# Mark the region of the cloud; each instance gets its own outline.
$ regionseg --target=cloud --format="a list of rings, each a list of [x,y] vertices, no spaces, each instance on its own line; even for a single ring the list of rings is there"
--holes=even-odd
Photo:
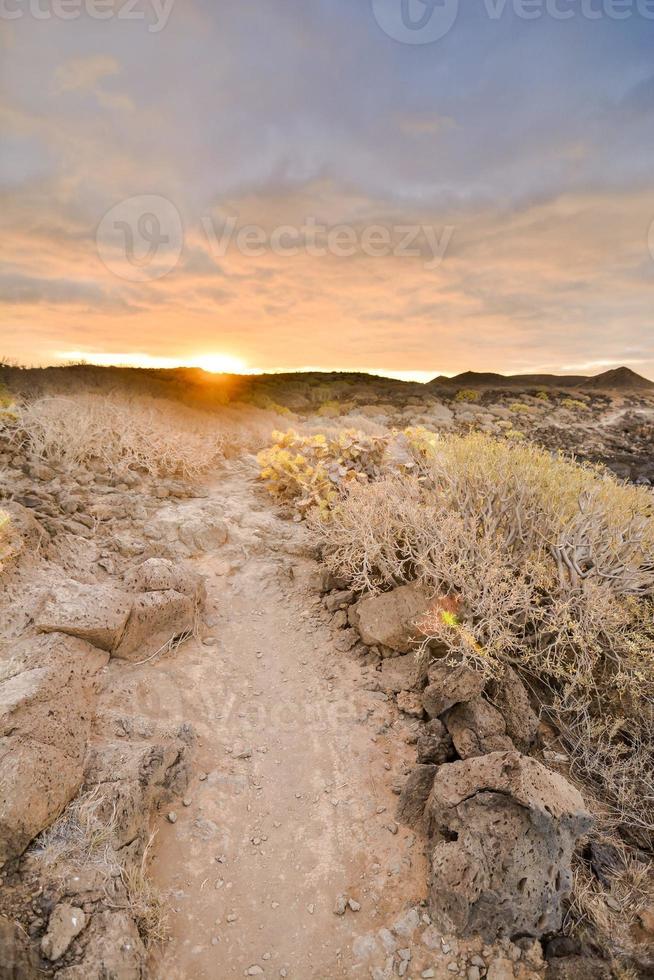
[[[164,358],[226,348],[265,368],[308,364],[392,370],[528,369],[620,360],[631,351],[634,362],[653,373],[651,294],[654,262],[646,244],[654,210],[654,130],[642,124],[652,107],[651,44],[642,25],[552,21],[488,20],[481,5],[467,5],[447,38],[423,48],[399,44],[379,32],[367,2],[290,0],[274,7],[255,0],[215,5],[188,0],[156,36],[138,22],[68,23],[15,20],[3,56],[2,122],[10,145],[0,169],[0,255],[5,265],[2,282],[3,354],[31,359],[66,349],[129,350],[131,344]],[[415,257],[323,256],[245,256],[233,247],[218,255],[201,222],[210,217],[218,234],[228,216],[272,230],[285,223],[300,227],[309,216],[329,226],[348,224],[359,234],[374,224],[455,227],[442,265],[426,269],[426,248]],[[103,216],[118,202],[137,195],[160,195],[174,203],[185,225],[185,246],[176,268],[161,280],[132,284],[112,274],[99,260],[94,236]]]
[[[71,59],[58,67],[55,74],[54,83],[54,90],[56,94],[77,91],[93,91],[101,79],[120,73],[120,65],[115,58],[107,55],[98,54],[91,56]]]

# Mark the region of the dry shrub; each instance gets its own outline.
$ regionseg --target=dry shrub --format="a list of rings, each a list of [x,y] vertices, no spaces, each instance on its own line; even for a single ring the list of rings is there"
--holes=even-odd
[[[145,396],[77,395],[44,397],[22,406],[17,433],[26,449],[44,461],[70,467],[77,467],[98,461],[113,468],[123,466],[137,468],[156,477],[173,476],[196,477],[216,463],[222,456],[222,435],[213,417],[163,399],[156,399]]]
[[[273,413],[246,406],[218,408],[211,412],[188,407],[173,400],[142,395],[108,394],[80,394],[68,397],[61,395],[41,397],[22,406],[15,421],[5,426],[12,439],[26,451],[49,463],[74,468],[97,462],[112,468],[132,468],[157,478],[168,477],[196,478],[212,469],[227,453],[258,448],[268,440],[278,418]]]
[[[552,455],[529,444],[512,444],[479,434],[441,439],[433,459],[420,477],[390,476],[371,486],[354,486],[326,520],[314,522],[323,539],[327,565],[361,591],[377,591],[420,578],[438,593],[460,596],[461,616],[449,618],[436,609],[421,625],[427,637],[446,641],[451,650],[489,674],[499,674],[508,663],[531,675],[548,694],[545,709],[554,718],[571,753],[575,770],[596,787],[621,822],[650,842],[654,831],[654,527],[652,495],[647,489],[625,485],[606,472]]]
[[[600,881],[587,862],[577,856],[573,870],[573,885],[571,902],[566,915],[564,930],[612,952],[614,975],[624,980],[639,977],[641,972],[631,971],[624,958],[645,968],[651,965],[652,950],[648,935],[642,928],[642,917],[654,906],[654,881],[649,863],[635,859],[620,839],[610,838],[610,845],[619,856],[616,866]]]

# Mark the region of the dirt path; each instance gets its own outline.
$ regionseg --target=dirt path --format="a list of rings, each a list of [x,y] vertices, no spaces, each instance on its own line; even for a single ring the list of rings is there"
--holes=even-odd
[[[234,464],[210,492],[224,501],[229,528],[228,544],[197,563],[207,578],[209,627],[195,640],[159,661],[134,670],[125,681],[138,711],[174,725],[190,720],[198,735],[193,774],[185,801],[174,805],[176,822],[161,821],[151,867],[156,882],[173,904],[172,939],[154,973],[165,980],[218,979],[234,975],[286,976],[299,979],[368,975],[366,936],[423,898],[426,876],[420,844],[410,832],[393,824],[395,800],[390,788],[416,756],[414,750],[386,732],[395,719],[382,694],[362,690],[362,670],[350,655],[336,649],[339,634],[326,622],[320,598],[288,575],[303,546],[303,528],[278,519],[253,485],[251,468]],[[342,892],[362,907],[338,917],[332,909]]]

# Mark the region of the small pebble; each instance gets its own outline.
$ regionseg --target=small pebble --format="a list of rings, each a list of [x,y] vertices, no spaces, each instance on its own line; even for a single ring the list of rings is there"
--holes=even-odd
[[[333,911],[335,915],[341,916],[344,915],[347,907],[348,901],[345,895],[339,894],[336,899]]]
[[[167,817],[168,821],[172,824],[176,823],[177,819],[177,813],[174,811],[170,811],[167,815]]]
[[[351,897],[348,901],[348,905],[353,912],[357,912],[361,910],[361,904],[352,898]]]

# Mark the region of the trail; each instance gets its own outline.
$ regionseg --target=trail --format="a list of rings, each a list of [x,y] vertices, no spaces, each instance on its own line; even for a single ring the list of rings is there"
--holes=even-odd
[[[171,939],[155,965],[154,975],[165,980],[211,980],[246,975],[324,980],[344,976],[368,976],[365,936],[423,898],[427,878],[420,844],[409,831],[394,824],[395,797],[390,789],[416,754],[390,730],[396,718],[382,694],[362,689],[362,669],[350,654],[338,649],[341,632],[330,625],[318,595],[288,573],[293,565],[309,569],[304,528],[278,518],[254,482],[251,466],[232,463],[210,489],[210,499],[223,501],[229,529],[227,544],[196,562],[208,581],[207,623],[198,639],[129,675],[129,694],[138,711],[170,724],[192,722],[198,736],[192,777],[185,800],[174,803],[175,823],[161,819],[153,851],[152,876],[172,906]],[[360,904],[360,910],[334,915],[334,902],[342,892]]]

